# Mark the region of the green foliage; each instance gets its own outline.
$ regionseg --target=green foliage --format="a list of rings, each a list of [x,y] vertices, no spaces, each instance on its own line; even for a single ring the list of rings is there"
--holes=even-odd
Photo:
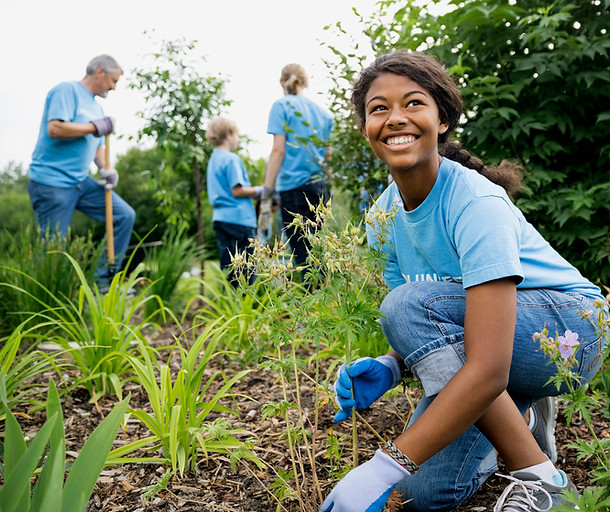
[[[185,229],[181,227],[175,230],[166,232],[163,237],[162,244],[152,249],[146,258],[146,265],[148,269],[148,276],[151,282],[149,293],[158,297],[165,307],[176,310],[179,305],[178,288],[179,281],[184,273],[189,271],[202,257],[194,239],[185,235]],[[159,309],[156,302],[148,301],[145,309],[147,316],[152,314]],[[169,307],[172,302],[177,306],[173,308]]]
[[[179,338],[172,348],[179,352],[180,364],[175,379],[170,374],[169,363],[160,364],[147,345],[140,340],[138,344],[141,357],[128,356],[127,360],[131,364],[147,394],[152,412],[139,409],[132,410],[131,414],[145,424],[154,433],[152,437],[122,447],[111,454],[117,461],[128,462],[130,458],[118,459],[148,444],[151,450],[162,448],[163,456],[137,460],[164,460],[171,464],[172,470],[183,474],[185,470],[192,470],[196,467],[199,454],[220,453],[231,455],[232,463],[242,458],[256,462],[257,458],[250,449],[250,441],[242,441],[235,437],[245,433],[232,427],[226,418],[209,419],[211,412],[238,415],[236,411],[218,402],[230,396],[231,387],[251,370],[243,370],[227,380],[223,372],[216,372],[207,377],[208,363],[226,351],[220,348],[226,334],[224,327],[216,322],[207,325],[197,336],[189,348],[185,348]],[[215,392],[212,387],[218,380],[223,381]]]
[[[260,360],[269,346],[259,340],[254,340],[250,331],[255,320],[267,303],[269,296],[275,295],[275,290],[266,288],[258,292],[258,283],[254,283],[247,294],[243,294],[239,289],[235,289],[228,281],[226,275],[217,264],[209,265],[203,285],[204,294],[200,297],[203,304],[197,313],[197,318],[204,323],[214,322],[220,320],[224,323],[228,335],[225,344],[226,349],[239,354],[238,360],[244,365]]]
[[[0,233],[0,250],[4,256],[0,268],[0,335],[9,333],[33,314],[41,312],[54,297],[71,300],[76,297],[81,283],[78,273],[72,263],[61,253],[64,251],[72,256],[82,271],[86,281],[91,282],[102,247],[96,246],[90,237],[84,238],[69,233],[66,239],[59,237],[41,238],[39,232],[30,225],[13,235],[7,231]]]
[[[4,229],[10,233],[17,233],[22,230],[33,226],[34,222],[34,216],[29,197],[27,192],[3,190],[0,196],[0,216],[3,220],[2,224]]]
[[[361,353],[374,356],[387,352],[388,347],[379,325],[380,312],[379,308],[384,288],[381,277],[384,262],[377,253],[368,250],[364,245],[365,236],[362,223],[355,225],[350,222],[339,228],[329,205],[315,205],[315,222],[298,217],[294,222],[301,228],[310,246],[306,267],[295,268],[286,244],[279,242],[269,247],[255,240],[252,257],[235,256],[233,263],[241,272],[256,272],[258,281],[242,290],[244,296],[261,302],[249,331],[252,344],[266,347],[266,359],[261,366],[277,375],[282,387],[282,399],[265,405],[263,411],[264,416],[277,415],[285,422],[286,442],[292,458],[291,481],[273,469],[278,478],[274,488],[284,496],[297,496],[303,509],[314,509],[321,495],[315,471],[309,475],[304,468],[315,468],[319,406],[328,403],[328,387],[323,383],[333,376],[338,361],[330,365],[325,376],[320,376],[320,359],[340,356],[350,361]],[[316,407],[314,415],[304,410],[301,379],[311,379]],[[308,364],[314,367],[315,376],[311,378],[302,370]],[[304,270],[306,275],[303,283],[299,277]]]
[[[174,41],[163,41],[159,52],[154,54],[155,64],[145,69],[136,69],[130,87],[142,91],[146,101],[146,111],[141,114],[146,124],[139,134],[139,138],[153,138],[164,155],[164,164],[162,168],[152,169],[157,188],[154,197],[159,201],[161,210],[170,223],[190,225],[196,218],[199,247],[203,249],[205,241],[204,237],[203,206],[205,170],[212,148],[205,138],[205,129],[210,118],[217,116],[231,103],[224,98],[224,80],[219,77],[203,74],[200,70],[205,62],[203,58],[193,59],[192,54],[197,43],[179,39]]]
[[[610,233],[608,225],[610,198],[606,161],[610,152],[609,133],[610,33],[610,2],[606,0],[542,4],[536,0],[514,2],[493,0],[451,1],[444,15],[431,15],[435,2],[419,7],[414,0],[403,2],[386,0],[378,2],[379,10],[368,20],[360,19],[371,42],[372,53],[379,54],[398,48],[426,51],[438,57],[455,74],[465,100],[466,116],[458,137],[467,149],[491,165],[506,159],[521,161],[527,170],[524,193],[516,202],[528,218],[559,251],[588,277],[606,283],[610,278]],[[362,151],[348,118],[338,122],[339,132],[335,137],[335,152],[347,165],[340,169],[350,177],[353,184],[365,170],[371,178],[369,152]],[[331,47],[335,54],[330,70],[338,68],[350,80],[363,64],[358,51],[346,54]],[[338,111],[345,111],[346,96],[344,84],[335,78]]]
[[[120,175],[120,179],[117,188],[119,195],[133,207],[136,212],[136,217],[133,230],[135,234],[142,237],[151,231],[155,240],[160,239],[168,228],[165,215],[160,212],[159,201],[154,197],[158,186],[154,178],[163,167],[163,153],[157,147],[144,150],[137,148],[132,148],[118,158],[115,166]]]
[[[122,387],[126,380],[132,379],[131,368],[126,356],[133,350],[136,340],[143,341],[143,330],[152,325],[148,319],[142,319],[136,316],[153,297],[147,295],[147,288],[142,288],[136,297],[128,299],[128,289],[133,288],[139,277],[136,270],[127,279],[121,271],[114,276],[107,294],[103,296],[96,287],[92,289],[75,259],[64,253],[78,276],[81,285],[76,297],[58,296],[45,289],[42,284],[22,274],[34,286],[45,290],[49,296],[45,302],[21,287],[11,286],[15,290],[39,302],[42,311],[33,316],[27,324],[32,326],[23,331],[24,336],[32,337],[40,341],[51,343],[70,354],[81,375],[75,384],[84,386],[92,396],[105,394],[110,390],[122,399]]]
[[[6,403],[7,410],[14,409],[15,405],[22,402],[38,406],[43,397],[41,393],[37,392],[38,400],[30,398],[30,392],[36,385],[34,378],[43,374],[51,369],[55,369],[59,375],[60,366],[53,359],[41,351],[35,350],[33,346],[23,349],[21,345],[23,337],[20,329],[18,327],[4,342],[0,349],[0,420],[4,417],[6,412],[4,408]]]
[[[82,512],[86,510],[87,503],[114,441],[119,426],[128,405],[128,398],[121,402],[112,411],[100,424],[85,443],[73,464],[64,483],[65,465],[65,442],[62,413],[58,394],[54,382],[50,380],[47,404],[47,420],[29,445],[26,444],[23,433],[13,415],[9,413],[6,419],[4,445],[4,484],[0,491],[0,511],[8,512]],[[35,486],[31,489],[30,480],[39,466],[43,454],[48,448],[48,452],[41,467]]]
[[[563,385],[567,392],[561,395],[568,428],[575,417],[582,419],[590,434],[590,440],[578,439],[567,446],[576,450],[578,460],[589,459],[591,479],[598,487],[579,497],[573,494],[568,501],[581,510],[607,510],[610,499],[610,439],[601,437],[596,430],[591,413],[594,410],[603,410],[603,404],[610,404],[609,390],[604,386],[608,375],[602,375],[603,389],[592,391],[589,384],[581,385],[579,376],[576,371],[577,361],[574,354],[569,351],[562,352],[559,348],[561,339],[560,333],[556,331],[554,337],[548,337],[549,330],[545,327],[542,332],[534,334],[534,339],[538,340],[544,353],[557,368],[557,373],[548,381],[555,384],[558,390]],[[610,329],[609,302],[600,300],[596,301],[596,311],[583,311],[583,318],[589,318],[597,330],[603,349],[599,359],[606,362],[610,356]],[[572,350],[577,350],[579,345],[577,341]],[[575,343],[574,339],[569,342]]]

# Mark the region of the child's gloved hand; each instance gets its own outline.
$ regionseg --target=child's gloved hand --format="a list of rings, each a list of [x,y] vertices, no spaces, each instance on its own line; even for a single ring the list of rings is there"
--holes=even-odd
[[[401,376],[400,365],[394,357],[385,355],[374,359],[369,357],[361,358],[355,361],[348,368],[345,363],[337,370],[337,379],[334,384],[335,400],[340,409],[334,417],[335,421],[340,422],[350,417],[352,408],[359,410],[369,407],[376,400],[400,382]]]
[[[379,448],[372,459],[350,471],[334,488],[324,501],[319,512],[381,512],[396,484],[411,474],[387,454]]]

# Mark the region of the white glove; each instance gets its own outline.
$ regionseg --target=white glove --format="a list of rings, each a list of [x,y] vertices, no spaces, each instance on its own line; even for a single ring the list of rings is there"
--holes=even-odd
[[[271,197],[267,199],[261,199],[259,208],[258,223],[258,229],[259,233],[267,233],[271,227],[272,221],[272,199]]]
[[[266,185],[262,185],[260,196],[261,200],[266,200],[272,198],[273,198],[274,190]]]
[[[387,454],[379,448],[372,459],[350,471],[334,488],[324,501],[318,512],[381,512],[396,484],[411,474]]]
[[[98,184],[102,186],[108,190],[114,189],[118,183],[119,177],[118,172],[113,167],[109,169],[99,169],[98,176],[99,174]]]

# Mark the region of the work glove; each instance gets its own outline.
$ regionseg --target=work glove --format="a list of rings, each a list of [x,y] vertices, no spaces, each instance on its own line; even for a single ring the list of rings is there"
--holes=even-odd
[[[95,126],[95,135],[99,137],[113,132],[114,130],[115,120],[111,117],[107,117],[109,116],[103,118],[90,121]]]
[[[396,484],[411,474],[387,454],[379,448],[372,459],[350,471],[334,488],[324,501],[318,512],[381,512]]]
[[[273,214],[272,213],[272,198],[270,197],[266,199],[261,199],[259,207],[258,224],[258,230],[260,234],[267,233],[271,227]]]
[[[98,184],[104,187],[105,189],[110,190],[114,189],[118,183],[119,177],[118,172],[113,168],[108,169],[99,169],[98,176],[99,174]]]
[[[335,416],[333,421],[340,422],[350,417],[352,409],[360,410],[368,407],[376,400],[398,384],[401,379],[401,372],[399,362],[392,356],[385,355],[376,358],[364,357],[353,362],[349,367],[345,363],[337,370],[337,379],[333,385],[335,392],[335,400],[340,409]]]
[[[271,188],[263,184],[260,195],[260,199],[263,200],[271,199],[273,198],[274,190]]]

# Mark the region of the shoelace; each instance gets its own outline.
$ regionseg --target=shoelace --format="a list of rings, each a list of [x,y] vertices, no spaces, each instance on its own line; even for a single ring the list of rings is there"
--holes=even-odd
[[[527,511],[534,510],[540,512],[548,512],[552,507],[552,498],[550,494],[542,485],[540,481],[528,481],[520,480],[512,476],[498,474],[496,475],[512,481],[508,486],[507,486],[494,507],[494,512],[502,512],[505,505],[512,508],[511,510],[520,510]],[[539,492],[547,496],[550,503],[548,507],[543,509],[538,507],[534,501],[533,496],[533,492]]]

